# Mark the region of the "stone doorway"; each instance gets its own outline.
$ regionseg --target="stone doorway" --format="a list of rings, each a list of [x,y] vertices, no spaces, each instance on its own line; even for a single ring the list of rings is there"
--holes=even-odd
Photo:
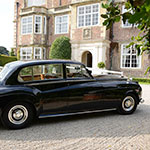
[[[86,67],[91,67],[92,69],[92,56],[91,52],[87,51],[83,53],[82,56],[82,63],[85,64]]]

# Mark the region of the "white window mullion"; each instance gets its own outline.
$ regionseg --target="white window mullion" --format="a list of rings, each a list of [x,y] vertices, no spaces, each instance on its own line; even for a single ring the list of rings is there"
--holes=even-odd
[[[46,16],[44,16],[44,34],[46,34],[47,30],[46,32],[47,25]]]
[[[132,54],[131,51],[129,57],[130,55],[130,64],[129,68],[132,68]]]
[[[69,29],[68,25],[69,23],[69,19],[68,15],[65,15],[61,16],[56,16],[55,19],[55,34],[64,34],[68,33],[68,27]]]
[[[132,26],[133,25],[129,23],[127,19],[125,23],[122,21],[122,27],[125,28],[131,28]],[[126,13],[127,12],[127,8],[126,10],[125,5],[123,5],[122,8],[122,13]]]
[[[36,15],[35,18],[34,29],[34,33],[39,34],[41,34],[42,30],[42,16]]]
[[[78,10],[77,15],[77,19],[78,21],[77,20],[78,27],[90,26],[94,26],[99,25],[99,19],[100,15],[99,8],[99,4],[93,4],[91,5],[79,6],[77,10]],[[84,21],[83,23],[82,21],[82,16]],[[94,8],[95,5],[95,10]]]
[[[21,33],[22,35],[27,34],[32,34],[32,30],[33,26],[32,28],[33,24],[33,16],[26,16],[28,17],[23,17],[21,20]]]
[[[46,58],[46,48],[43,48],[43,58],[41,58],[45,60]]]
[[[93,13],[94,15],[93,10],[93,6],[91,6],[91,25],[93,25]]]
[[[35,47],[34,50],[34,59],[38,60],[42,58],[42,51],[41,53],[42,49],[41,47]]]
[[[137,55],[137,53],[134,46],[129,48],[127,48],[125,47],[129,44],[122,44],[121,47],[121,68],[127,68],[132,69],[137,68],[141,68],[141,57]]]
[[[46,2],[46,0],[28,0],[27,3],[28,8],[29,7],[34,6],[40,6],[45,4]]]
[[[32,47],[28,47],[24,48],[21,48],[20,51],[20,59],[23,60],[31,60],[32,58]]]

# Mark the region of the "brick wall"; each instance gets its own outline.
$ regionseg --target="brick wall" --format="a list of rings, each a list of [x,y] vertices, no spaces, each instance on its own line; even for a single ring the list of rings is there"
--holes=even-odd
[[[63,6],[67,5],[71,3],[71,0],[57,0],[53,0],[53,2],[52,6],[55,7]],[[60,6],[60,1],[61,1],[61,5]]]

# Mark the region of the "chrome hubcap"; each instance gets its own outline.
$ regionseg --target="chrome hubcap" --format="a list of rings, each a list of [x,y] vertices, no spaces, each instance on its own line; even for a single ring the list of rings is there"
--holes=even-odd
[[[134,108],[135,104],[135,101],[133,97],[129,96],[128,96],[123,100],[122,104],[122,108],[126,111],[130,111]]]
[[[8,114],[8,118],[11,123],[18,125],[23,123],[27,120],[28,116],[28,110],[22,105],[17,105],[13,107],[9,110]]]
[[[15,118],[17,120],[22,118],[23,116],[23,112],[21,110],[17,110],[17,111],[13,113],[13,118]]]

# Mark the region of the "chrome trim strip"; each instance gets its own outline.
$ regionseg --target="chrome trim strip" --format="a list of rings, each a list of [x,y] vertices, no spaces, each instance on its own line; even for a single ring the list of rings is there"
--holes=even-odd
[[[117,109],[115,108],[111,109],[106,109],[102,110],[88,111],[83,112],[71,113],[57,114],[41,115],[37,118],[44,118],[51,117],[55,117],[68,116],[82,114],[86,114],[99,112],[112,111]]]

